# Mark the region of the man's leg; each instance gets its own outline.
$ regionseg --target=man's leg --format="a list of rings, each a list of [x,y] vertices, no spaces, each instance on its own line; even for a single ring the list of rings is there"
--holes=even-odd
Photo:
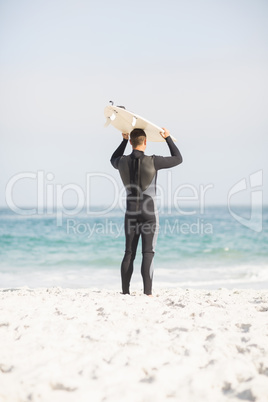
[[[158,231],[158,223],[155,215],[152,215],[150,219],[144,222],[141,227],[142,243],[142,253],[143,255],[141,269],[142,279],[143,277],[144,292],[147,296],[152,294],[153,269],[153,262],[154,252]]]
[[[121,266],[121,270],[122,290],[123,294],[128,294],[130,293],[129,289],[131,277],[133,272],[133,264],[136,254],[137,247],[140,234],[140,226],[137,221],[136,217],[129,215],[125,214],[125,241],[126,239],[125,254]]]

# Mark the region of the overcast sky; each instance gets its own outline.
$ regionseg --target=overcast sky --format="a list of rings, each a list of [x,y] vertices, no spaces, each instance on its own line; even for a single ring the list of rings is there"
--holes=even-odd
[[[104,128],[105,119],[102,111],[110,100],[133,111],[158,125],[167,127],[177,139],[177,144],[184,158],[183,164],[172,171],[172,193],[181,185],[193,186],[198,190],[202,184],[214,186],[207,192],[207,202],[211,204],[226,204],[229,189],[244,178],[248,181],[251,174],[263,169],[263,182],[267,183],[268,111],[268,2],[264,0],[196,0],[137,1],[27,0],[0,0],[0,106],[1,160],[0,205],[5,206],[5,188],[11,177],[19,173],[43,171],[45,175],[53,173],[48,182],[54,192],[57,185],[77,184],[86,194],[86,173],[97,173],[111,175],[120,183],[118,172],[111,167],[109,160],[112,153],[121,141],[121,134],[112,127]],[[36,180],[24,178],[16,183],[13,194],[17,206],[36,204]],[[114,192],[108,179],[100,177],[92,180],[89,190],[92,204],[110,203]],[[169,154],[165,143],[149,143],[146,153]],[[234,196],[234,202],[249,203],[250,193],[248,189]],[[162,170],[159,174],[159,185],[165,185],[169,174]],[[75,202],[74,192],[65,193],[65,204]],[[268,203],[267,184],[263,188],[264,202]]]

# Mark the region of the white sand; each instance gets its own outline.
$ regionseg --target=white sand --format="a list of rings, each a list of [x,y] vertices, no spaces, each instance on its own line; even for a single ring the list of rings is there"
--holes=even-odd
[[[215,291],[171,289],[156,290],[152,299],[137,292],[130,297],[111,290],[74,290],[57,288],[33,290],[22,288],[16,290],[0,289],[0,401],[65,401],[90,401],[131,401],[135,402],[174,401],[262,401],[268,401],[268,290],[231,290],[223,289]]]

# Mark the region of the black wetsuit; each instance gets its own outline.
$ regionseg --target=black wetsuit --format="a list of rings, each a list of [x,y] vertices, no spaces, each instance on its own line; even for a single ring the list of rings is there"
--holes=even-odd
[[[142,238],[142,252],[143,256],[142,260],[141,271],[144,288],[144,293],[148,295],[152,293],[153,265],[154,249],[158,231],[158,216],[155,199],[156,193],[156,186],[157,170],[174,167],[182,162],[182,157],[178,149],[170,136],[165,139],[170,150],[171,156],[167,157],[153,155],[149,156],[144,155],[144,152],[134,149],[130,155],[123,156],[128,140],[124,139],[120,145],[113,154],[111,158],[111,162],[114,168],[118,169],[127,193],[127,201],[125,219],[125,231],[126,241],[125,254],[121,266],[122,290],[124,294],[129,293],[130,282],[133,271],[133,264],[140,234]]]

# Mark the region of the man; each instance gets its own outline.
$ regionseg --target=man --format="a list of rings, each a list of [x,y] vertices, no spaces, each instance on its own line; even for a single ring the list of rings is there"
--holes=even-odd
[[[156,193],[156,185],[157,171],[161,169],[170,168],[182,163],[182,157],[179,150],[174,143],[167,129],[163,128],[164,132],[160,133],[166,141],[172,156],[166,157],[153,155],[149,156],[143,155],[147,144],[145,131],[136,127],[130,134],[130,143],[133,149],[131,154],[127,156],[123,156],[129,138],[129,134],[122,134],[123,141],[113,154],[111,158],[111,162],[114,168],[118,169],[127,193],[127,201],[125,219],[125,236],[126,240],[125,253],[121,266],[122,294],[129,294],[130,281],[133,271],[133,264],[136,254],[139,237],[141,236],[142,240],[142,259],[141,272],[143,280],[144,292],[147,296],[152,296],[153,264],[154,251],[158,229],[158,217],[155,199]]]

